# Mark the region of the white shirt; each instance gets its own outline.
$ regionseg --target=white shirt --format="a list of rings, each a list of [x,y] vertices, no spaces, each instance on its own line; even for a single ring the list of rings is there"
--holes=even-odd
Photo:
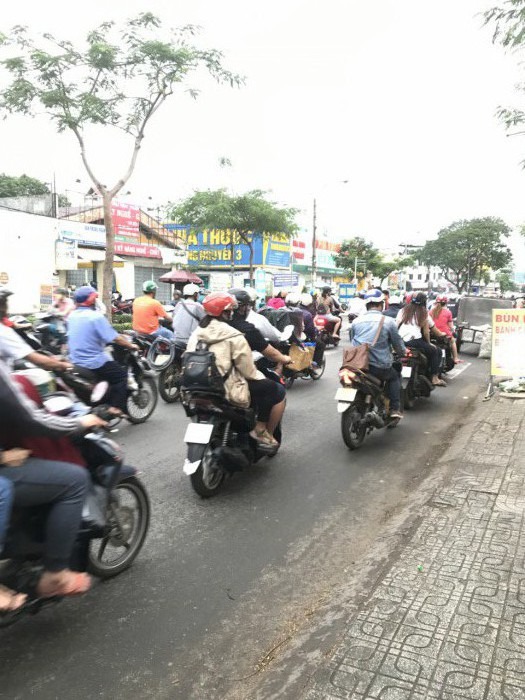
[[[277,328],[276,328],[262,315],[251,310],[247,316],[246,320],[257,328],[261,333],[265,339],[271,342],[279,342],[281,339],[281,335]]]
[[[26,357],[34,351],[16,332],[13,328],[7,326],[0,322],[0,359],[11,366],[14,361],[20,360]]]
[[[367,311],[365,300],[359,297],[355,297],[350,300],[348,307],[348,313],[357,316]]]
[[[415,317],[411,323],[401,323],[403,313],[403,309],[401,309],[396,316],[396,322],[398,325],[399,333],[404,342],[422,338],[422,333],[421,328],[416,324]],[[428,319],[429,328],[435,327],[435,322],[429,314]]]

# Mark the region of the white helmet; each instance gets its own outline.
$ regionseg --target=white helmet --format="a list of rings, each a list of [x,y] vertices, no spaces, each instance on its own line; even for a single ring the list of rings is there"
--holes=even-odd
[[[256,290],[252,287],[246,287],[245,290],[249,296],[253,304],[257,301],[258,296]]]
[[[199,286],[193,283],[188,283],[190,284],[186,284],[183,288],[183,296],[192,296],[195,294],[199,293],[200,289]]]
[[[307,293],[304,293],[300,295],[300,303],[301,305],[306,307],[310,306],[313,302],[313,299],[311,295]]]
[[[289,292],[286,296],[285,300],[287,305],[292,306],[296,306],[300,303],[301,297],[299,293],[295,292]]]

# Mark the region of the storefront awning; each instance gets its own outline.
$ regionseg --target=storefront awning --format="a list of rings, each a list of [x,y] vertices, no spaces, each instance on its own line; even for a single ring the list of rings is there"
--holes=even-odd
[[[77,256],[80,260],[87,262],[103,262],[105,259],[105,250],[89,249],[79,248]],[[123,258],[116,255],[114,257],[114,262],[124,262]]]

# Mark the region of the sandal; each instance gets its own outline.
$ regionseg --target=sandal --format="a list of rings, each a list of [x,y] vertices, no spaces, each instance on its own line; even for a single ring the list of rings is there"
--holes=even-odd
[[[87,573],[77,572],[70,572],[70,575],[65,582],[58,584],[53,587],[46,588],[42,588],[39,582],[37,589],[38,596],[42,598],[63,597],[81,595],[86,593],[91,588],[91,579]]]
[[[439,379],[435,381],[432,381],[433,386],[439,386],[446,387],[447,385],[447,384],[444,380],[440,379]]]
[[[1,615],[16,611],[23,607],[27,600],[27,596],[23,594],[14,591],[0,584],[0,615]]]
[[[250,432],[250,436],[254,439],[259,443],[266,446],[278,446],[278,441],[273,438],[266,429],[264,429],[259,431],[255,429]]]

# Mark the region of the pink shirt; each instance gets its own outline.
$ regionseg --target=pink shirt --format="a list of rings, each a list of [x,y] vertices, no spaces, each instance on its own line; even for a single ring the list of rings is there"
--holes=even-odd
[[[438,316],[434,319],[436,328],[443,333],[450,337],[452,336],[452,330],[448,324],[453,321],[453,317],[451,311],[447,308],[443,308]]]

